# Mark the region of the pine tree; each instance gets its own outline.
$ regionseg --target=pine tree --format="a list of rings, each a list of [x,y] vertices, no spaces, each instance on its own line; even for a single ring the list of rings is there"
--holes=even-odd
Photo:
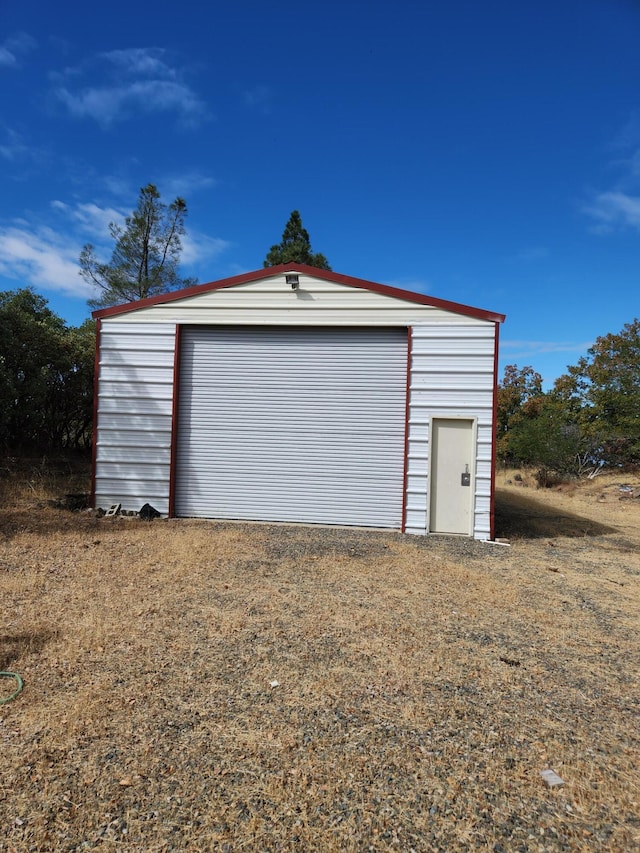
[[[91,308],[104,307],[142,299],[161,293],[195,284],[195,279],[181,278],[178,273],[180,254],[182,249],[181,238],[185,233],[184,222],[187,212],[186,202],[178,197],[169,206],[161,202],[160,194],[155,185],[149,184],[141,189],[137,207],[130,217],[126,217],[124,228],[112,222],[109,226],[110,235],[116,241],[110,263],[99,263],[92,244],[85,245],[79,259],[80,273],[87,282],[99,288],[99,296],[88,301]]]
[[[332,270],[324,254],[312,252],[308,231],[303,226],[299,211],[293,210],[283,232],[281,243],[272,246],[265,259],[263,266],[268,267],[289,263],[298,263],[326,270]]]

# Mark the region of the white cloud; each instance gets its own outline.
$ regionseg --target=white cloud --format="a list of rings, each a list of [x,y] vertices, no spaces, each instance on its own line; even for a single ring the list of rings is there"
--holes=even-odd
[[[27,34],[22,32],[14,35],[6,39],[0,46],[0,67],[18,67],[23,56],[35,48],[37,43],[32,37]]]
[[[217,183],[216,179],[201,172],[197,171],[191,171],[178,175],[170,176],[162,179],[161,186],[163,198],[173,201],[175,197],[180,197],[184,198],[188,201],[189,196],[198,191],[214,187]]]
[[[131,181],[121,175],[100,175],[98,179],[104,187],[107,192],[116,197],[127,199],[131,199],[135,192],[135,188]]]
[[[82,248],[88,241],[96,245],[96,253],[101,260],[108,261],[113,247],[113,241],[109,234],[109,223],[123,224],[127,213],[117,207],[90,202],[67,202],[57,199],[51,202],[46,224],[16,217],[10,225],[0,225],[0,276],[18,282],[20,286],[33,286],[39,289],[55,291],[71,297],[92,298],[97,292],[80,276],[78,259]],[[182,240],[181,262],[198,274],[201,267],[216,258],[230,246],[227,241],[190,229]]]
[[[592,219],[593,223],[589,230],[596,234],[608,234],[625,229],[640,230],[640,197],[639,193],[640,163],[640,110],[631,114],[629,120],[612,142],[610,147],[616,152],[616,158],[607,165],[618,172],[618,177],[609,190],[600,192],[592,191],[589,198],[581,207],[581,212]]]
[[[533,354],[547,353],[574,352],[582,353],[592,346],[593,342],[555,341],[515,340],[500,340],[500,348],[502,352],[509,351],[511,357],[516,354],[521,357]]]
[[[4,144],[0,144],[0,157],[10,162],[15,162],[37,156],[35,150],[30,148],[19,133],[9,128],[5,128],[5,139]]]
[[[75,117],[91,117],[104,127],[108,127],[117,122],[143,113],[166,112],[177,112],[185,124],[195,124],[206,115],[206,107],[187,86],[172,81],[162,80],[147,80],[133,82],[127,85],[97,88],[86,88],[75,93],[64,87],[60,87],[55,91],[58,98]]]
[[[100,54],[82,67],[68,68],[52,77],[57,83],[54,89],[55,96],[66,108],[71,115],[78,118],[90,118],[107,128],[118,122],[144,114],[163,112],[172,112],[178,115],[183,125],[194,126],[209,116],[207,106],[184,80],[182,69],[172,67],[165,60],[165,51],[157,48],[137,48],[126,50],[116,50]],[[95,79],[82,85],[81,80],[88,77]]]
[[[109,227],[110,223],[123,224],[126,214],[112,207],[101,207],[94,203],[78,203],[73,206],[55,199],[51,204],[53,209],[59,211],[72,220],[80,232],[95,240],[104,241],[109,235]]]
[[[228,249],[231,244],[227,241],[220,238],[215,238],[190,230],[181,238],[182,246],[181,260],[184,265],[191,266],[212,260]]]
[[[159,48],[133,48],[121,50],[114,50],[100,54],[104,59],[131,75],[145,75],[171,79],[175,79],[176,71],[165,62],[162,57],[166,55],[166,51]]]
[[[607,233],[613,231],[617,227],[629,227],[640,230],[640,197],[631,195],[618,191],[611,191],[598,194],[589,205],[584,206],[583,211],[597,221],[593,229],[597,233]]]
[[[62,237],[50,228],[43,227],[36,230],[29,230],[23,227],[12,226],[0,228],[0,273],[8,278],[18,280],[21,286],[31,285],[38,288],[57,291],[69,296],[88,298],[94,295],[94,291],[79,275],[78,257],[81,246],[72,238]]]

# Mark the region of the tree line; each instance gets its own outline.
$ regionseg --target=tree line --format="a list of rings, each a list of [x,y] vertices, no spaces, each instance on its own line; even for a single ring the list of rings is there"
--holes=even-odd
[[[91,447],[93,403],[93,383],[95,348],[95,323],[89,319],[78,327],[70,327],[48,307],[46,299],[28,288],[0,293],[0,445],[15,451],[44,451]]]
[[[640,319],[634,319],[619,332],[602,335],[579,361],[556,380],[551,390],[543,393],[541,376],[529,366],[519,369],[516,364],[507,366],[498,390],[497,443],[498,458],[504,465],[537,467],[539,483],[545,484],[552,475],[595,476],[604,468],[632,468],[640,465]]]
[[[89,318],[78,327],[70,326],[50,309],[46,299],[29,287],[0,293],[0,447],[18,452],[46,451],[91,448],[92,434],[95,341],[95,322]],[[156,186],[150,183],[140,190],[137,206],[122,226],[111,222],[109,232],[114,244],[110,261],[100,261],[92,244],[85,245],[79,257],[79,272],[97,294],[88,300],[89,308],[101,308],[142,299],[196,284],[198,280],[181,276],[179,267],[187,212],[186,202],[180,196],[168,205],[163,202]],[[286,224],[281,243],[271,247],[264,261],[265,267],[294,262],[330,270],[326,257],[314,252],[299,212],[294,210]]]

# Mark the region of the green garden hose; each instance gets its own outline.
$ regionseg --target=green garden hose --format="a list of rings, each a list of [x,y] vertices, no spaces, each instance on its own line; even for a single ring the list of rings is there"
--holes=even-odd
[[[23,681],[20,675],[16,673],[8,672],[0,672],[0,677],[12,678],[16,681],[17,685],[16,690],[12,694],[5,698],[0,699],[0,705],[8,702],[15,698],[23,689]]]

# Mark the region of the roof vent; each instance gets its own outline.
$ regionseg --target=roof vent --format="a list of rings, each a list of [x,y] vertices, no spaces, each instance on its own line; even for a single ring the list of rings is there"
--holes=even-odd
[[[291,286],[292,291],[297,291],[299,287],[299,276],[296,274],[286,274],[285,279],[286,277],[286,283]]]

